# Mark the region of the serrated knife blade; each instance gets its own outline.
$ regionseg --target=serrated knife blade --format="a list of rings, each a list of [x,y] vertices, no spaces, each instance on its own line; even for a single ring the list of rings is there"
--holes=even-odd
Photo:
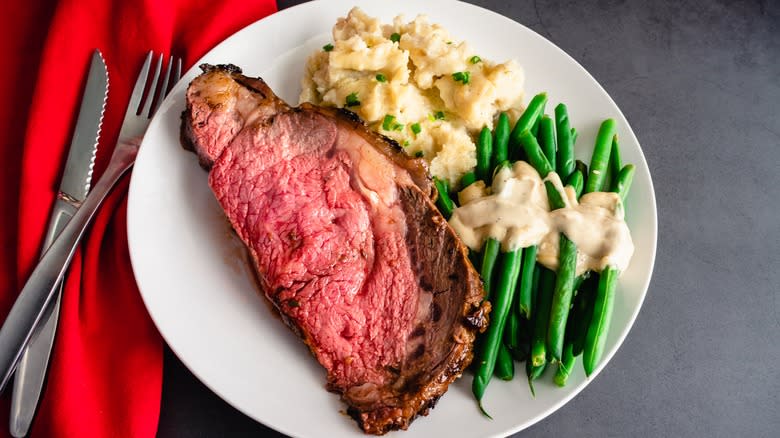
[[[108,91],[108,74],[106,65],[100,51],[96,49],[92,54],[85,87],[58,194],[50,219],[42,253],[45,252],[76,211],[89,192],[93,169]],[[10,433],[16,437],[22,437],[27,434],[36,410],[45,378],[57,325],[60,304],[61,286],[38,330],[34,333],[26,350],[22,355],[16,370],[10,413]]]
[[[83,201],[89,191],[93,169],[108,91],[108,72],[100,50],[94,50],[92,57],[84,94],[60,186],[60,193],[79,202]]]

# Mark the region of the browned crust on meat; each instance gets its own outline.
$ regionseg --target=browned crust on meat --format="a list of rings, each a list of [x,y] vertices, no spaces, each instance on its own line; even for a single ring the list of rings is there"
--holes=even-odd
[[[185,109],[181,114],[181,127],[179,133],[180,143],[185,150],[196,153],[196,147],[194,135],[192,127],[193,123],[192,116],[191,103],[187,100]]]
[[[209,158],[202,155],[199,151],[206,145],[199,144],[198,136],[195,130],[208,121],[202,120],[195,121],[193,117],[199,109],[194,107],[190,99],[198,97],[197,86],[220,76],[226,75],[256,97],[258,107],[268,108],[259,117],[256,123],[270,122],[275,115],[292,110],[290,106],[275,94],[263,79],[244,76],[240,68],[232,64],[225,64],[213,65],[204,63],[199,66],[204,71],[189,84],[186,94],[186,106],[181,116],[182,122],[180,133],[180,141],[184,149],[194,152],[198,155],[199,163],[204,169],[209,170],[213,163]],[[231,93],[225,93],[225,95],[215,99],[204,98],[200,100],[213,110],[218,111],[221,106],[230,104]]]
[[[468,250],[457,237],[454,231],[428,198],[415,187],[407,186],[400,190],[401,205],[407,217],[408,230],[407,239],[413,263],[428,265],[426,269],[418,269],[420,286],[433,292],[435,307],[446,308],[447,301],[462,298],[462,307],[449,309],[449,314],[441,315],[441,324],[434,323],[432,332],[428,336],[440,336],[439,342],[452,346],[450,351],[429,370],[415,370],[414,360],[407,360],[409,369],[400,372],[415,377],[404,382],[396,400],[384,400],[387,405],[375,410],[360,410],[352,408],[348,411],[359,423],[365,432],[380,435],[392,430],[407,428],[417,415],[426,415],[446,391],[451,383],[461,376],[472,361],[476,334],[487,329],[490,304],[482,299],[484,293],[480,276],[468,260]],[[423,364],[430,365],[431,360],[422,360]],[[427,208],[420,208],[421,203],[428,203]]]

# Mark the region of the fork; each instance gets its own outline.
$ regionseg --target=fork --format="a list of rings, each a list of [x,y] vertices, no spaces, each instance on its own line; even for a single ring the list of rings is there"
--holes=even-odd
[[[0,330],[0,393],[4,389],[14,371],[23,351],[43,317],[55,294],[55,286],[61,281],[87,226],[106,197],[122,176],[134,164],[140,144],[140,140],[147,128],[152,117],[171,88],[181,78],[181,59],[170,57],[162,85],[158,88],[163,59],[162,54],[158,57],[154,73],[150,78],[150,69],[154,53],[149,51],[133,90],[116,146],[107,168],[75,214],[40,260],[24,286]]]

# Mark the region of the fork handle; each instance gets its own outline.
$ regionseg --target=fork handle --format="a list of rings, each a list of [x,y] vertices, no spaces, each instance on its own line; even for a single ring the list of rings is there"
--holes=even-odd
[[[107,169],[72,218],[39,261],[15,302],[0,330],[0,372],[2,376],[0,383],[0,393],[5,388],[19,361],[21,354],[28,343],[34,331],[45,315],[46,310],[55,294],[57,284],[62,280],[64,274],[87,227],[101,204],[123,174],[133,165],[138,147],[125,148],[117,147]]]

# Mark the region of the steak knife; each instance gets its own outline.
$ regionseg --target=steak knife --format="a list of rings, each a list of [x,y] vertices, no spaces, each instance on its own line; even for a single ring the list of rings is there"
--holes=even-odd
[[[94,163],[108,90],[108,71],[101,53],[97,48],[91,56],[90,66],[79,112],[61,182],[44,241],[43,254],[75,213],[81,203],[89,192]],[[14,382],[10,416],[10,433],[15,437],[22,437],[27,434],[36,410],[45,378],[58,320],[62,287],[60,283],[57,293],[37,331],[33,333],[28,346],[22,355],[17,367]]]

